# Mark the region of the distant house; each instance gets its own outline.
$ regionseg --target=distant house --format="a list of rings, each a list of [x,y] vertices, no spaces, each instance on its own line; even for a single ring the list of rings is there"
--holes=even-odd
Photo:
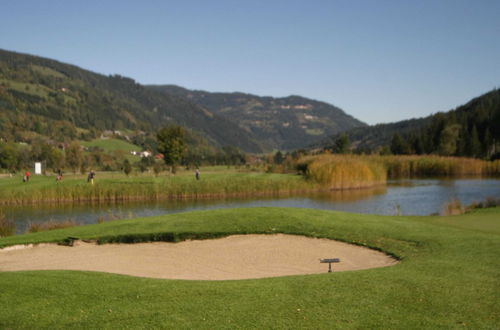
[[[151,151],[143,151],[139,152],[137,151],[131,151],[130,153],[135,156],[138,156],[142,158],[145,157],[151,157],[153,155]]]

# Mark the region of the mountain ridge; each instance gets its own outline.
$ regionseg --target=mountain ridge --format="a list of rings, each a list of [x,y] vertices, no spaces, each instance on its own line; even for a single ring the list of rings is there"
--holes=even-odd
[[[188,100],[178,97],[154,92],[137,83],[133,79],[117,75],[106,76],[83,69],[75,65],[32,55],[0,50],[0,107],[2,111],[0,121],[1,127],[11,134],[3,134],[3,139],[22,138],[21,133],[16,131],[20,129],[27,135],[36,130],[32,123],[38,122],[42,133],[49,135],[52,126],[64,122],[67,127],[72,125],[75,132],[79,127],[88,131],[109,129],[113,130],[130,129],[146,131],[152,133],[160,127],[169,124],[179,124],[200,132],[215,145],[222,146],[230,144],[250,152],[261,152],[262,148],[254,137],[240,130],[238,126],[225,118],[208,112]],[[23,116],[28,118],[20,120]]]
[[[287,150],[303,148],[331,134],[342,132],[350,128],[367,126],[366,124],[346,113],[341,109],[331,104],[297,95],[292,95],[285,97],[261,96],[240,92],[209,92],[201,90],[192,90],[175,85],[147,85],[148,88],[167,94],[181,96],[199,105],[216,114],[223,115],[233,121],[238,123],[241,128],[248,132],[265,138],[269,145],[274,149]]]

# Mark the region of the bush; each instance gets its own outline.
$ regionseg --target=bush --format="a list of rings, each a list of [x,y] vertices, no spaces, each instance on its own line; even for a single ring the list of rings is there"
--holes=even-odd
[[[54,220],[49,220],[49,221],[38,223],[30,223],[27,229],[27,232],[32,233],[52,230],[65,228],[78,226],[80,225],[73,220],[67,220],[62,222],[58,222]]]
[[[458,199],[454,199],[444,205],[441,214],[446,216],[447,215],[459,215],[465,213],[466,209],[461,203]]]

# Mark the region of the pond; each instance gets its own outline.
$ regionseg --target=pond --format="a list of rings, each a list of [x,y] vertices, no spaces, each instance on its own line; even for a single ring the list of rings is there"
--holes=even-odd
[[[500,198],[500,180],[496,179],[417,179],[391,181],[385,186],[369,189],[365,189],[280,197],[249,199],[202,200],[147,202],[100,205],[75,205],[17,206],[1,207],[7,218],[15,220],[17,233],[24,233],[29,224],[36,222],[72,220],[81,224],[89,224],[107,220],[158,215],[163,214],[197,210],[204,210],[222,208],[257,207],[267,206],[278,207],[290,207],[309,208],[384,215],[426,215],[439,213],[447,202],[457,198],[463,205],[469,205],[474,202],[484,201],[488,197]]]

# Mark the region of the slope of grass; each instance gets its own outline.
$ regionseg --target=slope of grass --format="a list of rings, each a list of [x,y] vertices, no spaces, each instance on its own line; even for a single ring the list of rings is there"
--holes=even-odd
[[[135,151],[141,151],[141,147],[125,141],[118,139],[96,139],[92,141],[84,141],[80,143],[86,147],[98,147],[102,149],[106,152],[111,152],[117,150],[128,152]]]
[[[0,315],[0,328],[191,328],[221,329],[228,328],[282,329],[297,328],[320,329],[342,328],[355,329],[382,328],[386,329],[449,328],[494,329],[500,322],[500,298],[498,294],[500,283],[500,263],[497,253],[500,249],[500,208],[475,211],[470,214],[452,217],[398,217],[352,214],[340,212],[287,208],[252,208],[195,212],[105,223],[0,239],[0,245],[61,240],[68,236],[96,239],[161,233],[220,235],[243,233],[284,233],[333,238],[373,247],[397,256],[403,260],[397,266],[361,271],[240,281],[188,281],[148,279],[101,273],[65,271],[0,272]]]

